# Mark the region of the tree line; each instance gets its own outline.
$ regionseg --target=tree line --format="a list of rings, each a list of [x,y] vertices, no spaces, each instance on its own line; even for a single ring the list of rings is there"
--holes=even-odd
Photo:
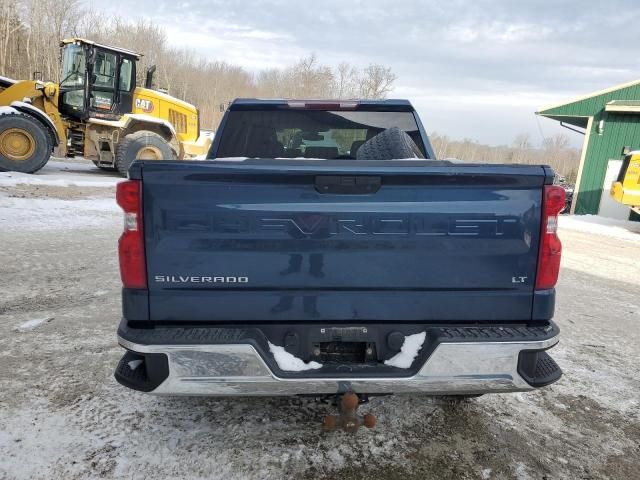
[[[539,146],[533,145],[529,134],[518,134],[511,145],[495,146],[485,145],[470,139],[458,140],[453,140],[446,136],[435,132],[430,134],[430,139],[438,159],[454,158],[472,162],[497,163],[516,163],[536,165],[549,165],[560,175],[565,177],[566,181],[573,184],[576,180],[580,161],[581,151],[571,147],[569,138],[564,133],[545,138]]]
[[[345,62],[335,66],[324,65],[313,53],[288,66],[251,72],[240,66],[221,61],[202,58],[193,49],[171,47],[163,27],[147,20],[131,21],[117,16],[105,17],[104,12],[93,9],[81,0],[0,0],[0,75],[18,79],[29,79],[35,76],[45,80],[60,81],[60,40],[72,36],[84,37],[97,42],[130,49],[143,54],[137,68],[138,84],[143,85],[146,68],[156,64],[155,86],[198,107],[201,115],[201,126],[206,129],[216,128],[228,103],[236,97],[323,98],[385,98],[393,88],[396,76],[389,67],[374,63],[362,69]],[[455,157],[463,160],[499,163],[547,163],[570,179],[575,179],[579,161],[579,151],[569,148],[567,137],[560,135],[546,140],[540,149],[533,147],[527,134],[519,136],[511,146],[492,147],[469,140],[453,140],[446,136],[433,133],[432,142],[439,158]]]

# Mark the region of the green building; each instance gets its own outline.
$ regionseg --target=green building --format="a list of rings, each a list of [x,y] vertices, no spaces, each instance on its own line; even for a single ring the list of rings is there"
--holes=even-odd
[[[556,120],[573,128],[584,129],[584,141],[574,194],[572,212],[578,214],[603,214],[604,203],[609,203],[608,197],[601,202],[603,195],[608,196],[611,176],[627,151],[640,148],[640,80],[603,90],[559,104],[541,108],[535,114]],[[605,177],[609,168],[609,175],[605,183]]]

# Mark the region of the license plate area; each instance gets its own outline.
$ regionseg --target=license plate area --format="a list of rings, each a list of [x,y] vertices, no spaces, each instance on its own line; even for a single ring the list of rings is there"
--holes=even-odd
[[[377,334],[366,327],[322,327],[311,331],[309,352],[312,360],[325,364],[362,364],[375,363],[379,360],[376,346]]]
[[[371,342],[339,341],[331,341],[327,342],[313,343],[312,356],[314,360],[324,364],[327,363],[372,363],[377,361],[377,356],[375,343]]]

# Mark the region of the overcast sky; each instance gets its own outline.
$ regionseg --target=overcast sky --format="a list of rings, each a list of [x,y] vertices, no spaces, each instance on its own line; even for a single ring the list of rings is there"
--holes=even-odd
[[[528,132],[534,142],[559,132],[567,132],[575,146],[581,146],[582,136],[561,128],[553,121],[535,117],[534,111],[541,106],[638,78],[640,1],[634,0],[533,0],[521,1],[463,0],[361,1],[337,0],[296,1],[136,0],[100,0],[99,5],[125,18],[146,17],[165,27],[170,45],[191,47],[204,57],[240,64],[250,70],[289,64],[314,51],[323,63],[334,65],[344,60],[362,67],[375,62],[391,67],[398,77],[391,97],[408,98],[418,110],[428,131],[436,131],[457,139],[470,138],[492,144],[509,144],[518,133]]]

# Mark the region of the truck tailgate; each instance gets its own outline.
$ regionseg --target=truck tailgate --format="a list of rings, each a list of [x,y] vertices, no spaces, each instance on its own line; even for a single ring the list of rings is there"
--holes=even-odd
[[[309,161],[249,160],[241,162],[142,162],[130,175],[143,180],[144,226],[151,320],[180,322],[359,321],[439,321],[492,320],[516,321],[531,320],[540,229],[542,186],[548,180],[545,168],[539,166],[442,164],[430,161]]]

